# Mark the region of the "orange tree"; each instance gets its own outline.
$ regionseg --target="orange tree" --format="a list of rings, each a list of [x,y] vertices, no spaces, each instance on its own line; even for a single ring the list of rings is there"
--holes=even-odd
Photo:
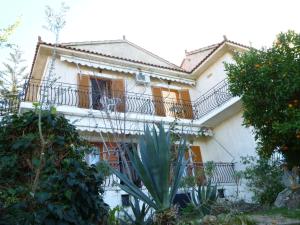
[[[244,111],[243,115],[244,119],[244,125],[253,127],[258,145],[258,152],[260,156],[269,157],[275,151],[281,152],[290,165],[300,165],[300,34],[293,31],[289,31],[286,33],[280,33],[271,47],[258,50],[252,48],[248,51],[243,53],[237,53],[234,57],[236,63],[232,64],[225,64],[229,79],[230,89],[233,95],[241,97],[243,104]]]

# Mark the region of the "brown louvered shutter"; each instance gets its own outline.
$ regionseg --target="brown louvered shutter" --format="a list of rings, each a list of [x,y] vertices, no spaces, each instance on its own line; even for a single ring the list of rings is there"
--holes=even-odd
[[[195,176],[196,174],[198,184],[204,184],[206,180],[205,173],[203,165],[202,156],[200,146],[191,146],[192,157],[194,170]]]
[[[112,88],[111,86],[112,92],[112,96],[115,98],[119,99],[119,101],[116,109],[117,109],[118,112],[125,112],[125,89],[124,80],[122,79],[115,79],[117,80],[112,80]]]
[[[165,116],[166,114],[165,115],[165,110],[163,101],[161,88],[157,87],[152,87],[152,93],[155,107],[155,111],[156,115],[161,116]]]
[[[196,163],[202,163],[203,161],[202,162],[202,157],[201,153],[200,146],[191,146],[192,156],[193,162]]]
[[[182,106],[184,115],[184,118],[189,119],[193,119],[193,111],[191,102],[190,97],[189,90],[187,89],[185,89],[180,91],[181,101]]]
[[[87,76],[78,75],[78,107],[83,108],[89,108],[89,94],[90,78],[91,77]]]

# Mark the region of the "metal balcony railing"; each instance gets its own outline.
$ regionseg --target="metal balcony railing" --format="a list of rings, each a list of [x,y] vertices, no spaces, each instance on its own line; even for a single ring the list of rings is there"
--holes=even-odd
[[[233,97],[229,89],[229,85],[227,79],[224,79],[204,94],[199,97],[193,104],[194,108],[195,119],[198,119],[207,114],[218,107],[226,102]]]
[[[144,114],[166,116],[176,116],[182,118],[187,118],[191,119],[194,117],[192,103],[180,99],[175,101],[174,99],[168,98],[161,98],[163,97],[156,98],[151,95],[128,92],[111,91],[93,90],[90,88],[79,88],[73,85],[61,84],[55,84],[50,87],[44,85],[39,82],[29,82],[26,86],[23,99],[23,101],[36,102],[42,101],[46,103],[50,103],[56,105],[61,105],[74,106],[82,108],[89,108],[98,110],[135,113]]]
[[[203,174],[202,179],[206,179],[210,176],[212,183],[217,184],[231,184],[235,183],[235,170],[234,163],[220,162],[215,162],[212,170],[209,175],[206,169],[206,166],[211,166],[211,163],[189,163],[186,167],[184,174],[184,177],[194,176],[196,173],[199,177],[199,174]],[[108,187],[112,187],[121,182],[116,175],[112,174],[106,178],[104,182],[104,186]],[[114,168],[124,173],[129,172],[124,167],[121,161],[108,161],[109,164]],[[131,173],[132,178],[136,185],[142,187],[143,185],[136,175],[134,173],[130,162],[127,163],[132,174]]]
[[[33,80],[25,83],[22,93],[21,95],[13,99],[9,100],[0,99],[0,116],[17,111],[20,101],[39,102],[43,101],[55,105],[62,105],[73,106],[83,108],[89,108],[97,110],[123,112],[163,116],[169,116],[197,120],[226,102],[233,97],[229,90],[229,86],[226,79],[216,85],[204,94],[199,97],[196,101],[190,102],[180,99],[175,101],[169,98],[155,97],[151,95],[128,92],[126,94],[116,91],[108,93],[103,91],[91,90],[91,88],[79,88],[75,85],[63,83],[57,83],[51,86],[45,86],[40,80]]]

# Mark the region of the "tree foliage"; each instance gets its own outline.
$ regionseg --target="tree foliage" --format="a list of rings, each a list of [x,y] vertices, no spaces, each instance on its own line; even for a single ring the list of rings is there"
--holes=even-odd
[[[18,26],[19,26],[20,22],[19,18],[17,21],[5,28],[1,29],[0,30],[0,47],[9,46],[7,47],[11,46],[8,42],[9,38],[13,33]]]
[[[13,48],[11,52],[9,53],[9,57],[7,61],[3,63],[4,69],[0,71],[0,95],[1,95],[7,98],[12,97],[16,97],[19,93],[22,87],[24,80],[27,76],[26,70],[26,66],[24,64],[25,60],[22,57],[22,52],[17,48]]]
[[[43,163],[39,159],[40,143],[38,131],[38,112],[31,111],[20,115],[14,115],[3,118],[0,125],[0,224],[70,224],[82,225],[91,224],[103,224],[108,210],[107,206],[103,201],[102,196],[103,190],[101,186],[103,180],[100,172],[93,166],[89,167],[84,160],[84,152],[89,149],[86,143],[80,139],[73,125],[69,124],[67,120],[62,116],[46,111],[42,111],[42,122],[46,143]],[[38,166],[42,167],[37,188],[33,194],[32,187]]]
[[[262,156],[269,156],[275,151],[282,152],[288,163],[298,165],[300,164],[300,69],[300,34],[291,31],[285,33],[280,33],[271,48],[265,48],[258,50],[252,48],[248,51],[244,53],[236,54],[234,58],[237,63],[225,65],[228,75],[231,93],[236,96],[240,96],[242,100],[244,109],[244,124],[247,126],[252,126],[259,144],[258,153]]]

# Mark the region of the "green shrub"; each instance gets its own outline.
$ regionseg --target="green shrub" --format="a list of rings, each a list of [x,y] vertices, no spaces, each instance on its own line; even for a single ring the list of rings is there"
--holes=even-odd
[[[285,188],[281,182],[281,177],[282,173],[280,167],[280,161],[273,161],[262,158],[246,157],[241,159],[243,163],[248,166],[244,172],[244,176],[247,181],[247,185],[252,192],[254,193],[253,200],[259,203],[268,205],[272,204],[275,200],[279,192],[280,192]]]
[[[89,148],[85,142],[81,140],[73,125],[72,125],[62,116],[46,111],[42,112],[42,125],[43,133],[46,143],[44,155],[44,160],[40,161],[41,147],[38,129],[38,113],[34,111],[30,111],[20,115],[13,115],[3,118],[0,125],[0,224],[63,224],[67,225],[76,224],[80,225],[93,224],[103,224],[107,215],[108,207],[103,201],[102,196],[103,190],[101,186],[103,179],[101,173],[93,166],[89,167],[84,160],[84,154]],[[36,191],[33,191],[33,184],[39,167],[41,170]]]

